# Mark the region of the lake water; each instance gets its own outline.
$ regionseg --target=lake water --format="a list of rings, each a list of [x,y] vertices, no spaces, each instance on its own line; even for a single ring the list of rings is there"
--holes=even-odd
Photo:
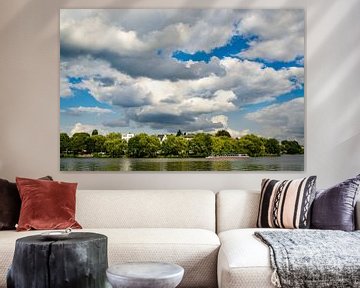
[[[266,157],[248,158],[228,160],[219,160],[200,158],[185,158],[181,159],[175,158],[153,158],[149,159],[127,158],[60,158],[60,170],[63,171],[304,171],[304,155],[283,155],[279,157]]]

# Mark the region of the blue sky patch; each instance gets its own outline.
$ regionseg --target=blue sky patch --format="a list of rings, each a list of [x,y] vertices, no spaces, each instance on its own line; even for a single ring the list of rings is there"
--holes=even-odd
[[[77,84],[81,82],[82,82],[82,77],[67,77],[69,83],[73,84]]]
[[[191,60],[192,61],[203,61],[208,63],[212,57],[216,57],[222,59],[225,57],[232,57],[237,54],[244,50],[248,49],[249,46],[248,43],[252,38],[245,37],[238,35],[234,35],[226,45],[219,47],[213,49],[208,53],[204,51],[198,51],[192,54],[188,53],[178,50],[173,53],[172,57],[180,61],[186,62]]]
[[[281,95],[275,98],[273,98],[273,101],[266,101],[258,103],[245,105],[242,107],[244,112],[246,113],[255,112],[255,111],[263,109],[269,106],[269,105],[280,104],[290,101],[297,98],[303,98],[304,96],[304,89],[302,88],[300,89],[294,90],[288,93],[284,94]]]
[[[296,59],[288,62],[282,61],[268,61],[264,59],[259,58],[251,60],[264,64],[266,67],[270,67],[276,70],[279,70],[284,68],[297,67],[301,67],[305,66],[302,63],[303,57],[297,57]]]
[[[111,110],[112,106],[98,101],[90,94],[88,90],[82,89],[71,88],[72,93],[73,97],[65,97],[67,98],[61,97],[60,100],[60,105],[61,109],[65,109],[73,107],[77,107],[81,106],[86,107],[92,107],[107,108]]]

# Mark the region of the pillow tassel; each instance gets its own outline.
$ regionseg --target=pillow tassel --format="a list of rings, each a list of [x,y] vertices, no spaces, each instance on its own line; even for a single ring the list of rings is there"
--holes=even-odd
[[[277,268],[276,270],[275,268],[271,276],[271,283],[276,287],[281,288],[281,284],[279,276],[277,272]]]

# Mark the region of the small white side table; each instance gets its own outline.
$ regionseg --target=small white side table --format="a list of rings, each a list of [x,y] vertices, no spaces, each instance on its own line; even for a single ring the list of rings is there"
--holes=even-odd
[[[184,269],[178,265],[169,263],[153,262],[135,262],[131,263],[119,264],[109,267],[106,272],[108,280],[114,288],[176,288],[180,283],[184,274]]]

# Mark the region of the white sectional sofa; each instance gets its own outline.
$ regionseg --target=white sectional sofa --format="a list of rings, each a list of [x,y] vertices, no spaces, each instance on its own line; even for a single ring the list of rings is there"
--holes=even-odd
[[[184,267],[185,271],[184,277],[180,287],[209,287],[231,288],[242,287],[273,287],[270,282],[271,272],[269,254],[267,246],[254,237],[252,233],[256,230],[256,221],[259,202],[259,192],[236,190],[227,190],[216,193],[206,190],[93,190],[78,190],[76,218],[86,231],[100,233],[108,236],[108,255],[109,265],[122,262],[145,261],[162,261],[175,263]],[[18,232],[14,231],[0,231],[0,288],[6,287],[6,272],[12,261],[16,238],[42,233],[43,231]],[[358,223],[360,223],[360,204],[358,207]]]

